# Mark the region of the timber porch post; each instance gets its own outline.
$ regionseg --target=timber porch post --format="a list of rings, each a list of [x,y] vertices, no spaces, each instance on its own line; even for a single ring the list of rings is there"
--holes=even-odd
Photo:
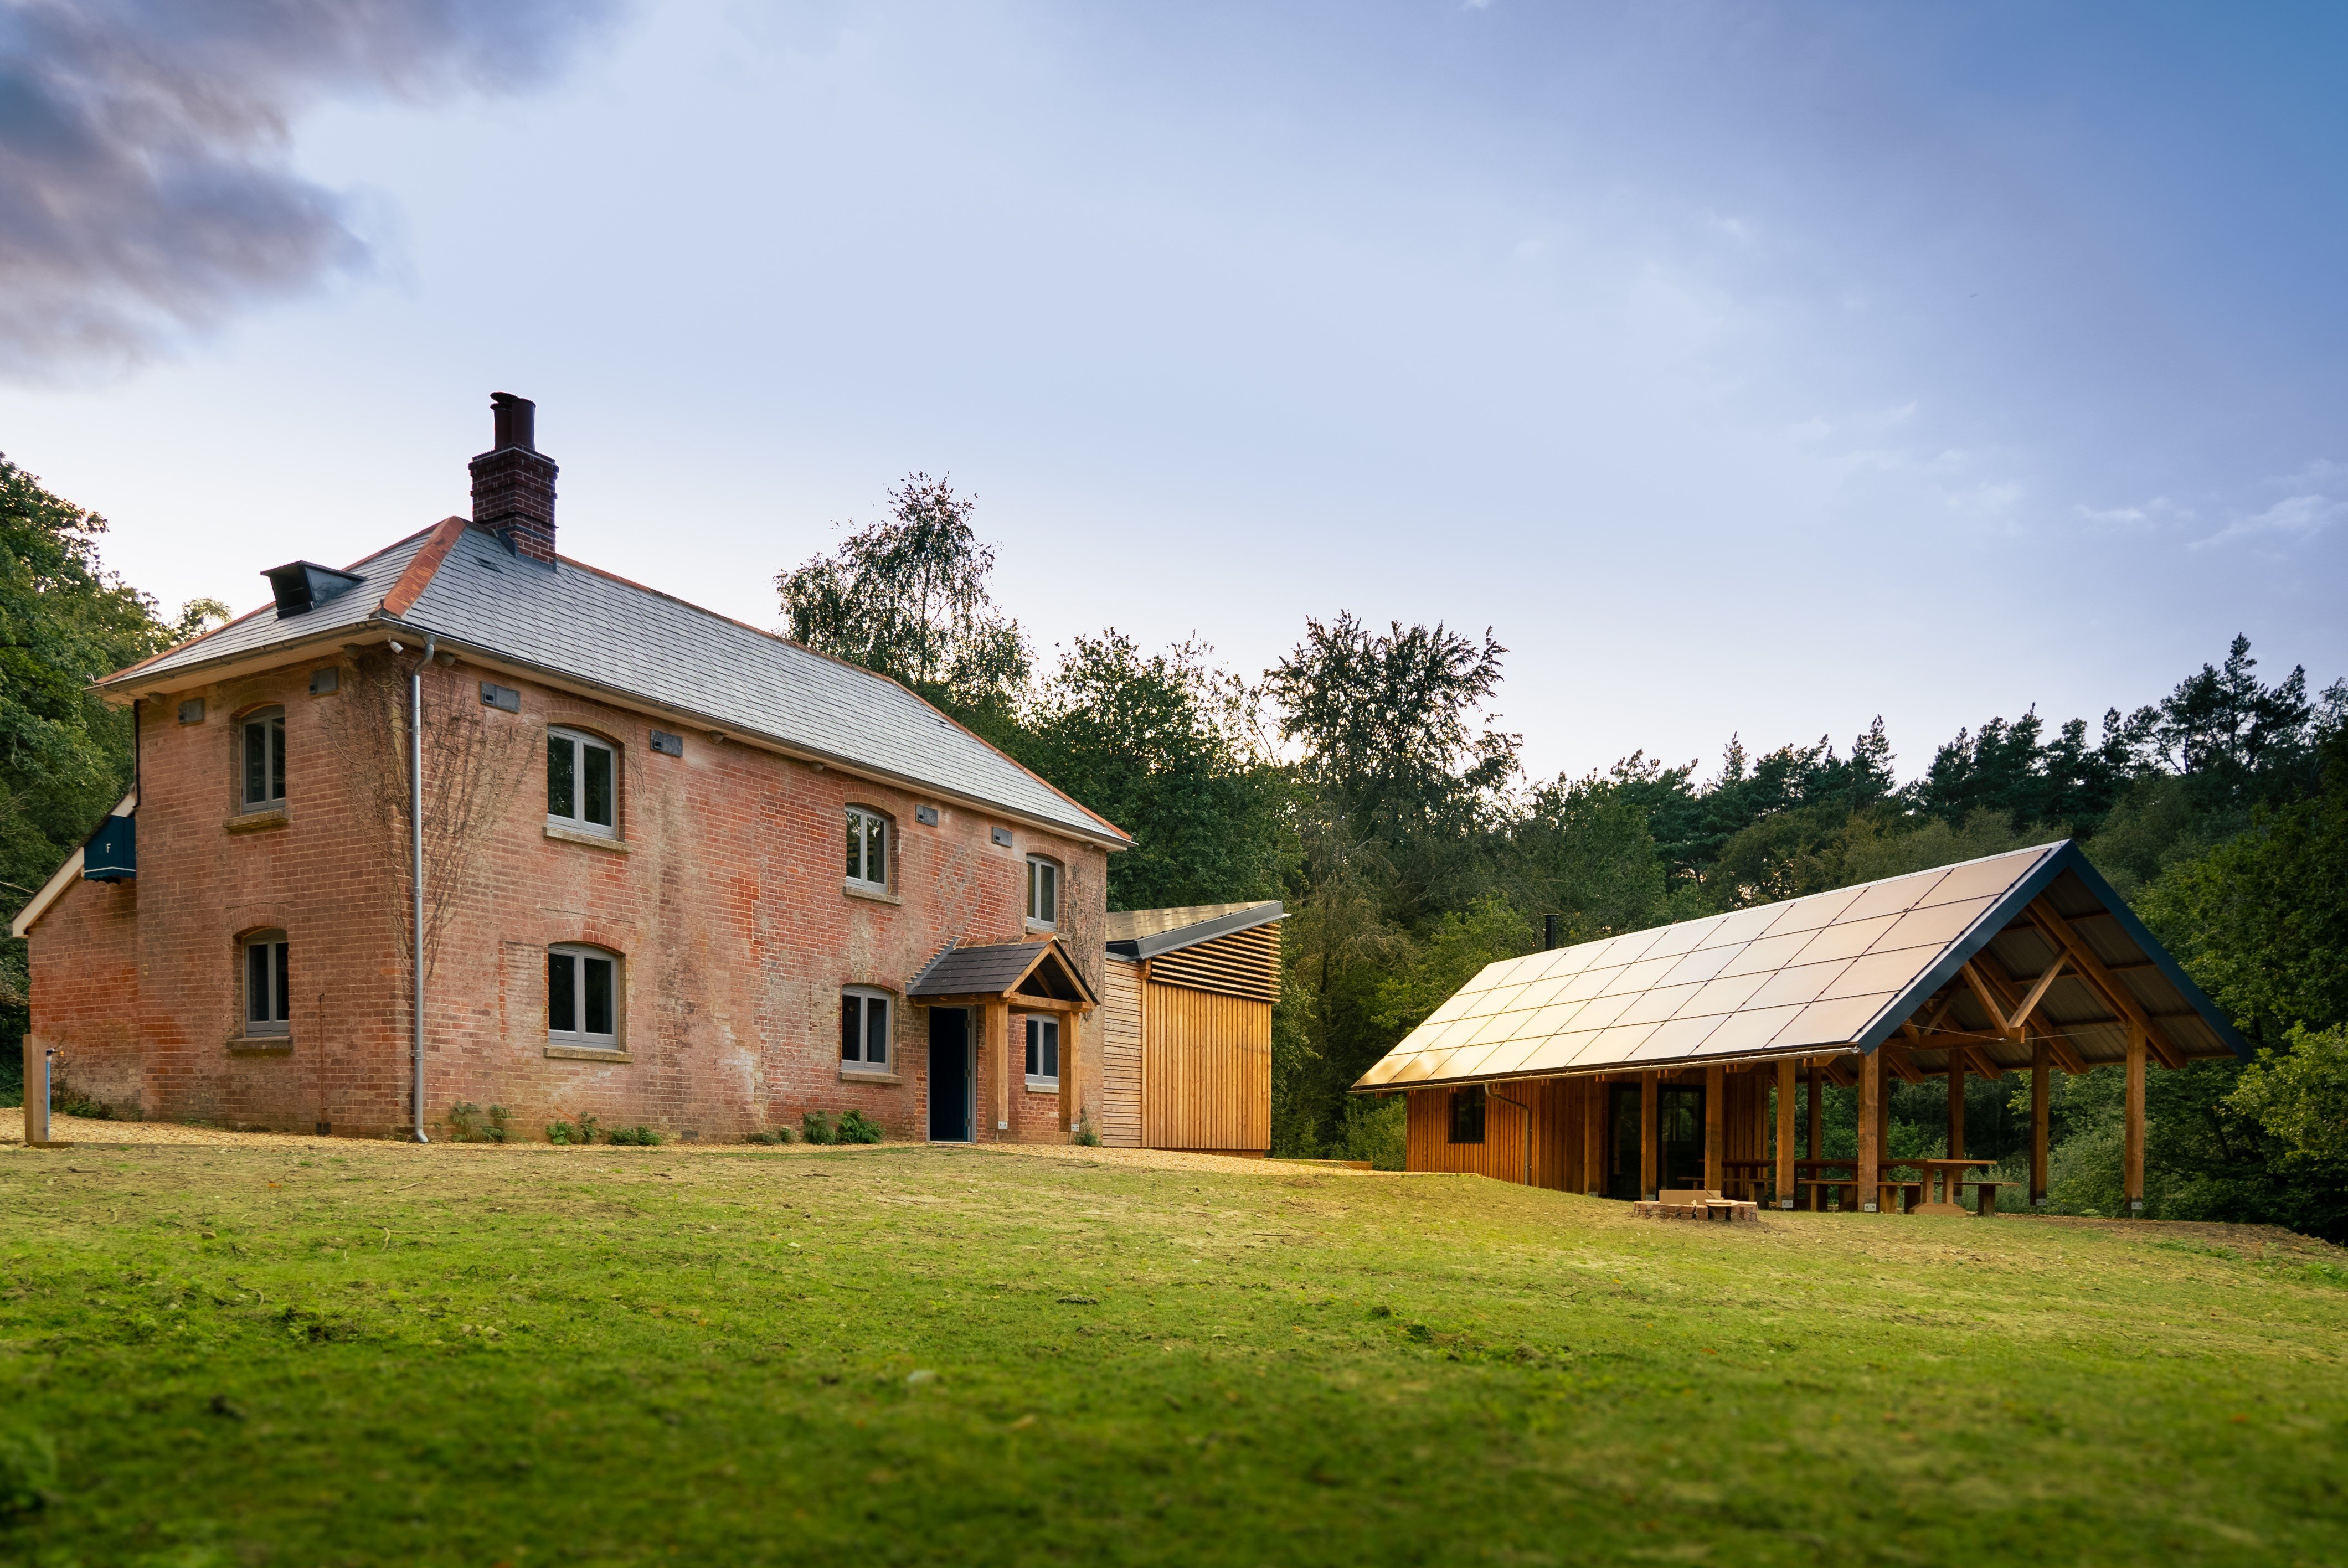
[[[2128,1033],[2126,1061],[2124,1186],[2130,1217],[2140,1216],[2143,1208],[2146,1108],[2147,1032],[2141,1025],[2132,1024]]]
[[[1059,1069],[1058,1124],[1062,1133],[1072,1132],[1075,1123],[1073,1110],[1076,1098],[1081,1010],[1072,1009],[1062,1015]]]
[[[1776,1065],[1776,1149],[1775,1189],[1777,1208],[1787,1211],[1794,1207],[1796,1062],[1792,1058],[1782,1058]]]
[[[1608,1081],[1601,1076],[1583,1080],[1586,1090],[1584,1097],[1584,1190],[1588,1195],[1600,1196],[1605,1192],[1605,1109],[1609,1098]]]
[[[1884,1065],[1880,1050],[1865,1053],[1860,1058],[1859,1096],[1856,1120],[1859,1195],[1862,1213],[1879,1212],[1879,1191]]]
[[[2049,1140],[2049,1049],[2043,1040],[2035,1042],[2033,1049],[2031,1132],[2030,1201],[2033,1206],[2042,1206],[2047,1202]]]
[[[1713,1064],[1705,1069],[1704,1188],[1711,1193],[1725,1194],[1725,1140],[1726,1118],[1725,1068]]]
[[[1966,1071],[1963,1054],[1952,1046],[1948,1053],[1947,1109],[1948,1128],[1946,1154],[1952,1158],[1964,1157],[1965,1086]],[[1954,1194],[1952,1190],[1948,1196],[1954,1202]]]
[[[994,1129],[992,1141],[1009,1141],[1009,1084],[1012,1069],[1009,1046],[1008,1003],[998,999],[988,999],[982,1011],[994,1066],[993,1091]]]
[[[1654,1069],[1642,1072],[1642,1113],[1640,1159],[1641,1163],[1640,1184],[1643,1199],[1653,1202],[1659,1195],[1659,1107],[1660,1072]]]

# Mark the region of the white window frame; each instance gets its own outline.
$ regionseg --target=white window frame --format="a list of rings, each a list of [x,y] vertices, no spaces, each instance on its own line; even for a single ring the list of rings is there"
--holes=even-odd
[[[555,813],[550,777],[547,807],[547,825],[562,830],[615,839],[619,837],[622,779],[620,749],[614,743],[591,733],[551,725],[547,732],[551,772],[552,748],[558,743],[570,743],[573,815],[566,816]],[[594,823],[585,816],[587,799],[587,753],[591,750],[601,750],[609,756],[611,772],[610,801],[612,823]]]
[[[1025,927],[1029,930],[1056,931],[1059,926],[1057,916],[1062,900],[1063,869],[1059,862],[1046,856],[1031,855],[1026,857]],[[1039,901],[1049,909],[1049,914],[1038,914]],[[1038,901],[1039,884],[1046,895],[1046,900]]]
[[[252,813],[283,809],[287,770],[284,708],[273,705],[250,712],[238,720],[235,739],[236,789],[239,813]],[[252,795],[248,757],[253,730],[261,730],[263,753],[263,795],[257,799]]]
[[[841,1041],[840,1068],[844,1072],[885,1075],[892,1073],[893,1044],[898,999],[883,989],[862,986],[848,986],[841,989]],[[877,1004],[881,1009],[880,1057],[872,1057],[870,1010]],[[851,1057],[848,1030],[850,1001],[859,1002],[857,1036],[853,1048],[859,1053]]]
[[[859,848],[856,860],[845,863],[845,881],[850,885],[885,893],[889,886],[890,843],[893,824],[887,815],[870,807],[851,805],[845,808],[845,821],[850,831],[856,834]],[[876,828],[879,835],[878,868],[872,865],[872,840]]]
[[[547,1030],[548,1044],[582,1049],[621,1050],[624,1016],[623,957],[611,950],[582,944],[553,944],[547,949],[549,983]],[[598,1032],[588,1028],[588,965],[597,962],[610,965],[609,1002],[611,1030]],[[572,959],[571,1010],[574,1029],[563,1030],[557,1027],[554,962],[559,957]]]
[[[1029,1089],[1056,1091],[1059,1087],[1064,1034],[1061,1020],[1054,1015],[1026,1013],[1025,1017],[1025,1084]],[[1041,1070],[1048,1063],[1052,1070],[1047,1073]]]
[[[281,1038],[290,1035],[290,980],[288,973],[289,944],[285,931],[273,929],[252,933],[240,941],[238,958],[242,1030],[244,1038]],[[263,958],[263,1018],[254,1018],[253,960],[257,954]]]

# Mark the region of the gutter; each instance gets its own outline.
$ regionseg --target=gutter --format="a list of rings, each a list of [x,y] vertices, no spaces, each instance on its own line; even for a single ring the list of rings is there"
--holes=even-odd
[[[413,1142],[419,1143],[430,1143],[425,1122],[425,1023],[427,998],[424,872],[421,670],[431,663],[435,651],[433,637],[427,632],[422,657],[409,671],[410,720],[410,802],[412,837],[414,999],[412,1051],[413,1081]]]

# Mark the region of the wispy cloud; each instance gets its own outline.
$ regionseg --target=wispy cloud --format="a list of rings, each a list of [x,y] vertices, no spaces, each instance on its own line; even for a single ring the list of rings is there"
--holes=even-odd
[[[2303,493],[2285,497],[2258,513],[2240,516],[2217,533],[2194,543],[2193,549],[2207,548],[2245,539],[2265,538],[2281,542],[2297,542],[2312,538],[2348,513],[2348,501],[2320,493]]]
[[[499,93],[529,87],[552,73],[583,29],[611,15],[613,0],[0,0],[0,373],[21,378],[133,361],[255,299],[295,292],[368,260],[342,196],[294,173],[286,159],[293,115],[323,97],[386,95],[423,101],[467,91]]]

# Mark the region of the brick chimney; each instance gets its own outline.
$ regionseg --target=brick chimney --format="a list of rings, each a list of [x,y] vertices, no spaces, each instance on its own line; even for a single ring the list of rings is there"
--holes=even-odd
[[[559,466],[536,450],[534,443],[534,402],[503,392],[492,394],[493,446],[470,461],[473,525],[497,536],[515,555],[551,564],[555,559],[555,479]]]

